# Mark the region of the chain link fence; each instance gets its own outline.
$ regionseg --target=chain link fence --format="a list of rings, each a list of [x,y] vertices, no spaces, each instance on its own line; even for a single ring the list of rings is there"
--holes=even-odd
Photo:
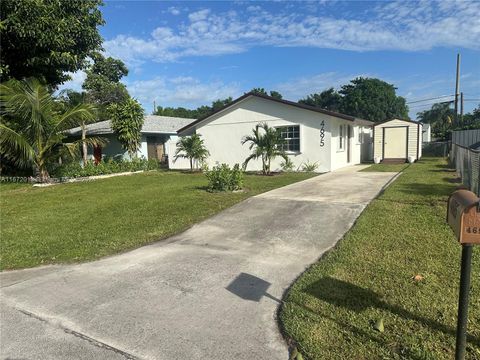
[[[471,191],[480,196],[480,150],[472,149],[458,144],[452,143],[452,148],[450,154],[450,161],[455,167],[458,174],[461,178],[464,185]]]

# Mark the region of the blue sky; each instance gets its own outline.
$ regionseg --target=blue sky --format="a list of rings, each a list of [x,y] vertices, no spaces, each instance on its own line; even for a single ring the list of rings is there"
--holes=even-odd
[[[320,1],[314,2],[254,1],[210,2],[106,1],[102,9],[106,24],[100,28],[106,54],[123,60],[131,71],[124,81],[131,95],[137,98],[150,114],[155,99],[157,105],[193,108],[227,96],[237,97],[254,87],[263,87],[267,90],[278,90],[287,99],[296,101],[308,94],[344,84],[356,76],[378,77],[395,85],[399,94],[411,101],[454,94],[456,52],[462,54],[461,87],[466,99],[480,99],[480,2],[428,1],[412,2]],[[85,76],[80,72],[62,87],[79,88]],[[415,117],[416,112],[429,108],[432,102],[411,104],[410,116]],[[467,112],[479,104],[479,100],[465,102]]]

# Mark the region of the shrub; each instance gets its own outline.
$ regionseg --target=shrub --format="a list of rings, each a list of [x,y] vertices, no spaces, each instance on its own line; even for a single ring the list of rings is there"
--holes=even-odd
[[[291,159],[287,157],[285,161],[280,164],[282,171],[286,172],[290,172],[294,171],[294,164]]]
[[[318,162],[310,163],[308,160],[302,164],[301,167],[302,171],[307,172],[312,172],[316,171],[319,165],[318,166]]]
[[[97,164],[90,160],[83,168],[79,162],[74,162],[57,167],[54,171],[53,175],[56,177],[72,177],[70,178],[83,177],[111,174],[115,173],[154,170],[159,169],[159,162],[154,159],[147,160],[143,158],[135,158],[131,160],[122,160],[124,159],[115,160],[111,158],[106,158]]]
[[[239,164],[235,164],[233,168],[231,168],[226,164],[222,164],[214,167],[210,170],[206,170],[205,174],[209,182],[208,187],[208,191],[232,191],[241,189],[243,186],[243,179],[244,175],[241,169]]]

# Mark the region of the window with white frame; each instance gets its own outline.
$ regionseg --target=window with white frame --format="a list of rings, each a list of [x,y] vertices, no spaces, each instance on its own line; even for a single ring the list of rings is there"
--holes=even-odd
[[[284,151],[289,152],[300,152],[300,132],[299,125],[293,125],[295,126],[276,127],[280,131],[281,137],[285,140],[281,147]]]

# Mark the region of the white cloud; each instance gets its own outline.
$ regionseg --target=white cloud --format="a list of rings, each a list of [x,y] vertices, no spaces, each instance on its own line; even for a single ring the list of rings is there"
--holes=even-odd
[[[480,2],[433,2],[429,1],[411,2],[383,2],[372,9],[360,14],[341,13],[343,17],[331,17],[320,11],[315,16],[298,13],[291,9],[274,13],[263,10],[237,12],[212,13],[208,8],[188,14],[188,21],[182,23],[177,27],[158,27],[146,38],[124,35],[120,35],[105,42],[104,46],[108,54],[121,58],[130,65],[140,64],[144,61],[171,62],[187,56],[208,56],[243,52],[255,46],[300,47],[311,47],[340,49],[357,51],[394,50],[413,51],[426,50],[436,47],[461,47],[473,49],[480,49],[480,21],[477,15],[480,11]],[[245,9],[253,10],[254,4]]]
[[[250,12],[256,12],[261,10],[263,9],[259,6],[255,5],[251,5],[249,6],[248,6],[246,10]]]
[[[210,12],[210,10],[209,9],[206,9],[198,11],[192,13],[188,15],[189,20],[192,22],[196,22],[204,20],[207,18]]]
[[[177,8],[172,6],[173,7],[169,7],[167,10],[169,13],[176,16],[180,14],[181,13],[180,9]]]
[[[172,78],[158,77],[150,80],[141,80],[126,82],[127,88],[132,96],[138,99],[147,109],[151,109],[154,101],[160,106],[181,106],[189,108],[195,108],[202,105],[208,105],[214,100],[226,98],[230,96],[237,96],[241,93],[239,85],[235,83],[224,84],[224,82],[217,80],[203,82],[198,79],[187,76],[180,76]]]
[[[82,91],[82,85],[84,81],[86,78],[86,74],[85,72],[80,70],[74,73],[68,73],[68,74],[71,78],[72,79],[68,81],[59,86],[58,90],[60,91],[66,89],[71,89],[77,91]]]

